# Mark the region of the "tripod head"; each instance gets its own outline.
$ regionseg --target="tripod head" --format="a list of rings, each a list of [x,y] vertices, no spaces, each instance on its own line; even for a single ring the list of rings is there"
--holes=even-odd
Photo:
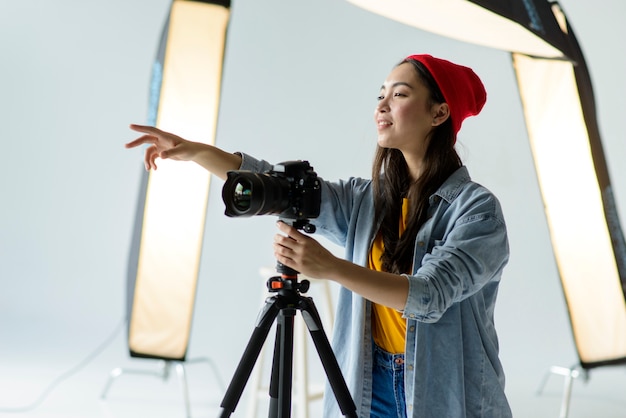
[[[307,280],[303,280],[302,282],[298,282],[298,276],[299,272],[278,262],[276,264],[276,271],[282,275],[278,276],[272,277],[267,281],[267,287],[270,292],[292,291],[306,293],[310,286],[310,282]],[[308,219],[297,219],[291,221],[291,226],[299,230],[302,230],[307,233],[314,233],[316,229],[314,224],[313,226]],[[288,223],[287,219],[281,219],[282,222]]]

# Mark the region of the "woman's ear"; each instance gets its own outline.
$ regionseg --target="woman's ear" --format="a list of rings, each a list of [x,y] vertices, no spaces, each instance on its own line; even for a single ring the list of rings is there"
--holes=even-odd
[[[445,122],[450,116],[450,110],[448,105],[446,102],[433,106],[433,118],[432,125],[433,127],[438,126]]]

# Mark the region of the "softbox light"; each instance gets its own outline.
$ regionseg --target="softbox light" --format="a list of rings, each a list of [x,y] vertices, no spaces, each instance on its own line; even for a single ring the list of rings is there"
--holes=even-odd
[[[556,58],[566,58],[569,54],[569,45],[546,1],[503,0],[347,0],[351,3],[377,14],[420,29],[459,40],[502,50],[523,53],[529,55]]]
[[[585,370],[599,366],[626,363],[626,248],[600,137],[591,80],[583,54],[563,11],[556,2],[519,0],[347,0],[366,9],[412,26],[449,37],[511,52],[537,175],[544,203],[552,245],[569,315],[580,364],[563,372],[570,379],[564,394],[561,415],[566,417],[572,380],[577,366]]]
[[[576,65],[513,54],[513,61],[525,115],[531,147],[542,195],[556,262],[566,302],[579,362],[571,368],[553,367],[549,371],[565,376],[565,381],[560,418],[568,417],[573,378],[579,376],[578,367],[586,372],[595,367],[626,363],[626,306],[624,289],[625,277],[626,248],[599,132],[591,79],[581,50],[573,32],[560,8],[556,4],[553,9],[568,36]],[[584,248],[573,241],[583,239],[585,243]]]
[[[141,191],[134,237],[132,241],[128,277],[128,302],[129,318],[128,343],[131,356],[184,361],[189,342],[203,238],[210,179],[209,173],[198,166],[165,160],[159,162],[159,169],[147,174]],[[173,0],[153,70],[149,124],[201,142],[214,143],[218,114],[226,35],[230,12],[230,1],[205,1]]]
[[[571,42],[577,65],[562,61],[556,61],[513,54],[513,61],[524,111],[528,133],[551,236],[556,263],[560,275],[581,367],[586,368],[626,361],[626,305],[621,283],[624,277],[625,246],[597,124],[591,81],[581,52],[565,17],[561,15],[564,28]]]
[[[182,388],[187,416],[191,417],[190,405],[184,364],[189,343],[203,238],[210,179],[208,172],[196,166],[166,160],[159,162],[159,171],[143,172],[129,257],[127,281],[128,346],[131,357],[158,359],[162,366],[160,372],[141,370],[127,370],[119,367],[112,370],[101,396],[105,400],[113,381],[124,373],[151,375],[167,379],[174,364]],[[166,21],[153,67],[149,107],[148,124],[209,144],[214,144],[220,97],[222,70],[230,8],[230,0],[205,1],[173,0]],[[211,364],[220,384],[216,366],[207,357],[191,361],[205,361]]]

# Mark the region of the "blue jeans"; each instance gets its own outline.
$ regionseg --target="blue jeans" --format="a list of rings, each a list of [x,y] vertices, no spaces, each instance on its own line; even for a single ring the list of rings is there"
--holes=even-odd
[[[372,395],[371,418],[406,418],[406,408],[404,384],[404,354],[392,354],[385,351],[373,343],[374,350],[373,356]]]

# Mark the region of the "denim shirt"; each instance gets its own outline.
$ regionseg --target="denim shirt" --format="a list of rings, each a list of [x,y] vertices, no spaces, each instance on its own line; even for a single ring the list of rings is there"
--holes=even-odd
[[[430,197],[429,218],[419,230],[416,240],[412,274],[406,276],[409,283],[409,292],[403,315],[407,320],[405,359],[405,386],[408,418],[507,418],[512,416],[504,391],[504,373],[498,354],[498,341],[494,323],[494,310],[499,282],[509,256],[507,232],[500,204],[495,196],[484,187],[471,181],[467,169],[462,166],[448,178],[435,194]],[[366,267],[372,242],[379,225],[374,225],[373,189],[371,180],[351,178],[336,182],[322,181],[322,205],[319,217],[311,220],[319,234],[344,247],[346,259]],[[371,303],[359,295],[340,287],[332,341],[333,350],[356,406],[358,417],[368,418],[370,414],[372,379]],[[331,389],[327,386],[324,399],[324,418],[343,417]],[[270,164],[243,154],[241,169],[262,172],[271,168]]]

